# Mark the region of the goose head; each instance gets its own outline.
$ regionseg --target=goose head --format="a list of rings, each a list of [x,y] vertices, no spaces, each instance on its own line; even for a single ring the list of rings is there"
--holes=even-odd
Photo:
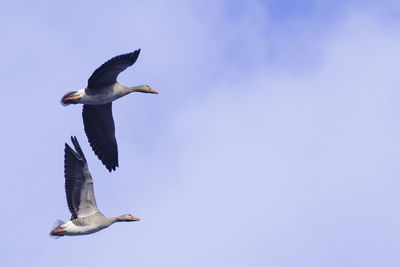
[[[126,215],[122,215],[118,217],[117,216],[117,221],[122,221],[126,222],[135,221],[139,221],[140,219],[131,215],[132,214],[124,214]]]
[[[138,86],[130,87],[130,92],[138,92],[147,93],[158,94],[158,92],[154,90],[148,85],[142,85]]]

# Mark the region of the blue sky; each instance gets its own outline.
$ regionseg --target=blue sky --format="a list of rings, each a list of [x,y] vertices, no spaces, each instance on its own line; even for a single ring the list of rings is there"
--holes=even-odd
[[[0,8],[1,60],[0,68],[3,86],[1,147],[2,185],[0,189],[0,207],[2,212],[0,248],[2,261],[8,266],[120,266],[124,264],[143,266],[400,266],[399,195],[400,122],[399,118],[400,6],[396,1],[222,1],[126,1],[73,3],[64,1],[3,1]],[[134,94],[118,100],[113,109],[119,146],[120,168],[109,174],[92,152],[84,135],[80,106],[61,107],[59,100],[65,92],[83,88],[94,69],[111,57],[137,49],[143,49],[137,63],[120,75],[119,81],[127,85],[150,84],[160,95]],[[97,203],[104,214],[110,216],[130,213],[143,219],[136,223],[120,223],[93,235],[52,240],[48,235],[55,219],[69,219],[63,184],[63,149],[71,134],[77,136],[86,155],[93,178]]]

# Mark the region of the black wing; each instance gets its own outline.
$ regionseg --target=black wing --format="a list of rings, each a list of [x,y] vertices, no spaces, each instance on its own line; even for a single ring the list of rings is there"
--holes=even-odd
[[[93,181],[89,171],[87,163],[76,137],[70,137],[75,148],[75,152],[67,143],[65,144],[64,167],[66,196],[69,209],[72,215],[70,220],[85,217],[96,213],[98,210],[94,194],[93,185]]]
[[[115,57],[109,60],[99,67],[94,72],[91,76],[88,81],[88,86],[89,91],[92,89],[108,85],[114,84],[120,72],[124,71],[128,67],[135,63],[140,53],[140,49],[133,52],[121,55]]]
[[[94,152],[110,172],[118,167],[118,157],[117,142],[115,136],[115,129],[114,122],[112,114],[112,102],[107,104],[99,105],[83,105],[83,109],[82,116],[83,116],[84,128],[90,144]]]

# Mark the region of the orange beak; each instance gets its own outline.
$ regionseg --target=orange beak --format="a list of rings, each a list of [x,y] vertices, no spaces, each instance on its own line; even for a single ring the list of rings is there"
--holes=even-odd
[[[135,217],[134,216],[132,220],[135,221],[140,221],[140,218]]]
[[[150,92],[154,94],[160,94],[158,92],[152,89],[151,90]]]

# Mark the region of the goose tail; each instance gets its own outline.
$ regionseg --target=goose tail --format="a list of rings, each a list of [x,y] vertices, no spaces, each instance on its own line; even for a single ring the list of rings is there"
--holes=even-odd
[[[59,220],[57,220],[54,227],[53,226],[51,233],[50,231],[50,236],[54,238],[58,238],[64,236],[64,235],[66,231],[63,227],[60,226],[66,222]]]
[[[80,98],[80,94],[79,96],[78,91],[71,91],[64,95],[61,100],[61,104],[64,106],[66,106],[70,104],[78,104],[78,101],[76,101]]]

